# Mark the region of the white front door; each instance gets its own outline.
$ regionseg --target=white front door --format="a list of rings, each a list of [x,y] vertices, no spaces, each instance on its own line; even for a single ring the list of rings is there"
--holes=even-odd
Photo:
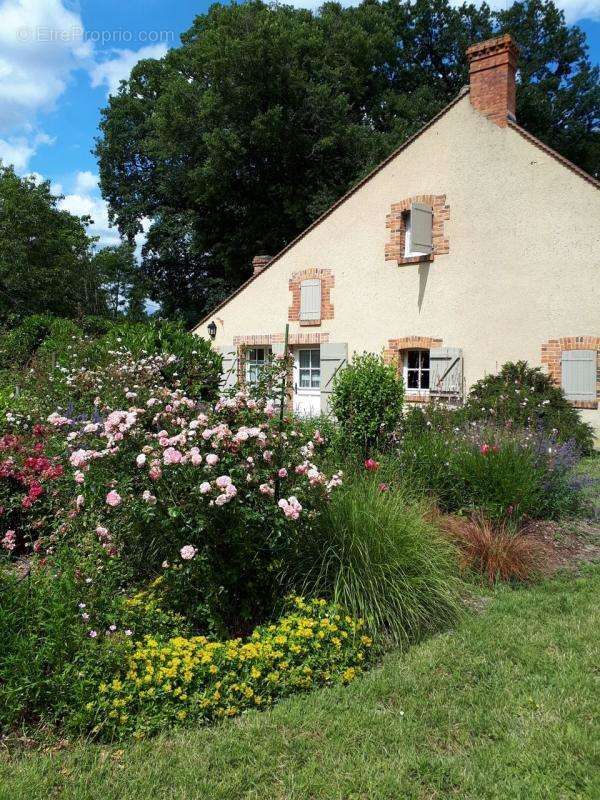
[[[303,416],[315,416],[320,414],[321,410],[320,388],[321,386],[320,353],[319,347],[296,348],[294,355],[294,412]]]

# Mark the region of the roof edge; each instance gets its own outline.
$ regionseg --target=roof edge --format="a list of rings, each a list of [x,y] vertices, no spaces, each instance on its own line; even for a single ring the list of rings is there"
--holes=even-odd
[[[311,231],[315,228],[374,177],[398,155],[408,147],[458,103],[469,91],[469,86],[464,86],[458,95],[436,114],[423,126],[394,150],[369,173],[353,186],[336,201],[321,215],[316,219],[274,256],[266,267],[257,274],[253,275],[236,289],[224,300],[215,307],[197,323],[191,329],[193,333],[211,317],[245,289],[249,285],[263,275],[286,253],[290,250]]]
[[[514,121],[509,119],[507,122],[508,126],[514,130],[531,143],[552,157],[568,169],[596,188],[600,190],[600,181],[594,177],[533,135]]]

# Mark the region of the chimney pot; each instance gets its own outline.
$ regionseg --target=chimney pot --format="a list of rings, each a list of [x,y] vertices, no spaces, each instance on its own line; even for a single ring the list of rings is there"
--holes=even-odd
[[[258,255],[253,258],[252,263],[253,271],[253,275],[256,275],[264,270],[267,265],[269,264],[273,257],[270,255]]]
[[[518,48],[510,35],[507,34],[470,46],[466,52],[469,66],[470,101],[474,108],[501,127],[505,127],[509,119],[515,120],[516,100],[516,84],[515,79],[518,54]]]

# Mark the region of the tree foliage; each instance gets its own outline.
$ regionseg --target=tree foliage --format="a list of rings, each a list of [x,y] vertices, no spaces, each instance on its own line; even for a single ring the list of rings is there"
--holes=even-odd
[[[49,182],[37,183],[31,178],[18,176],[11,167],[4,167],[0,161],[0,325],[16,321],[29,314],[54,314],[71,318],[83,313],[100,314],[106,311],[105,298],[101,286],[101,278],[92,259],[92,247],[95,240],[88,235],[86,228],[89,220],[75,216],[59,207],[60,197],[51,194]]]
[[[149,219],[152,223],[143,255],[143,270],[150,281],[152,298],[162,303],[164,312],[195,320],[248,276],[253,254],[277,252],[373,166],[438,112],[468,80],[465,50],[470,43],[507,31],[515,35],[521,50],[517,106],[519,123],[592,174],[600,174],[600,85],[598,68],[590,65],[583,31],[566,25],[563,14],[548,0],[515,2],[508,11],[492,12],[487,5],[454,7],[446,0],[365,0],[354,9],[327,2],[318,13],[255,1],[241,4],[214,5],[182,35],[182,45],[159,60],[141,61],[103,111],[97,148],[103,194],[122,233],[131,239]]]

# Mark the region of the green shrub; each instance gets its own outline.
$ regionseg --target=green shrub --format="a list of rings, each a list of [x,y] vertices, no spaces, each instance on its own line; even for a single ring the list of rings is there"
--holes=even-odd
[[[44,567],[34,563],[29,574],[24,570],[0,571],[0,730],[7,731],[19,725],[30,728],[39,723],[51,725],[66,721],[81,711],[103,676],[117,669],[127,651],[130,638],[141,638],[150,632],[172,636],[188,631],[183,618],[163,609],[157,583],[127,599],[119,590],[118,580],[108,567],[102,575],[87,582],[83,562],[76,567],[70,558],[53,559]]]
[[[137,737],[183,721],[198,723],[235,716],[246,710],[268,707],[278,698],[326,684],[347,683],[354,679],[369,659],[371,639],[362,632],[363,622],[351,618],[341,609],[322,600],[305,601],[295,597],[292,610],[275,623],[261,626],[246,640],[210,641],[204,636],[171,638],[165,641],[150,635],[132,645],[120,668],[95,687],[85,708],[87,727],[104,738],[119,738],[133,731]]]
[[[335,494],[322,516],[320,525],[314,534],[307,533],[300,542],[298,551],[290,559],[290,573],[301,591],[331,597],[354,615],[365,619],[368,629],[375,635],[395,644],[404,644],[450,624],[456,619],[459,609],[456,552],[427,520],[422,504],[407,501],[401,491],[380,483],[380,475],[368,476],[357,476]]]
[[[477,382],[471,389],[461,416],[468,420],[476,421],[492,419],[504,424],[509,423],[534,429],[541,428],[548,433],[555,431],[559,440],[563,442],[573,438],[583,453],[591,453],[593,449],[593,434],[591,426],[583,422],[577,410],[570,405],[564,394],[541,369],[529,367],[526,362],[506,363],[497,375],[490,375]]]
[[[398,453],[397,469],[405,486],[415,493],[431,495],[445,512],[482,510],[493,519],[553,518],[577,509],[581,492],[572,472],[579,458],[573,441],[560,444],[554,437],[524,429],[505,430],[493,425],[479,425],[474,423],[465,428],[437,429],[432,426],[419,431],[415,425],[404,433]]]
[[[361,355],[355,355],[351,363],[344,369],[339,371],[334,380],[331,402],[331,409],[339,423],[346,447],[350,446],[365,454],[374,449],[383,447],[395,429],[401,417],[404,394],[403,384],[393,366],[384,364],[381,358],[373,354],[365,353]]]

